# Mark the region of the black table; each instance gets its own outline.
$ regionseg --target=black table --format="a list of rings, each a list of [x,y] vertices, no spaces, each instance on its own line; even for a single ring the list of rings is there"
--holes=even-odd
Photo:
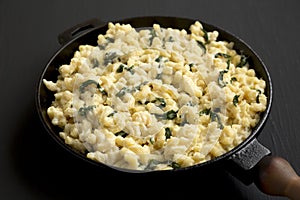
[[[299,53],[300,15],[297,0],[275,1],[263,1],[259,0],[245,1],[234,0],[224,1],[192,1],[188,0],[148,1],[129,0],[91,1],[35,1],[29,0],[25,1],[1,0],[0,5],[0,42],[1,108],[0,117],[1,121],[0,134],[0,199],[6,200],[15,199],[77,199],[77,197],[87,199],[97,195],[118,198],[174,198],[178,197],[200,199],[211,197],[211,199],[287,199],[283,197],[269,196],[261,192],[254,184],[246,185],[241,182],[226,172],[217,171],[210,177],[202,178],[196,171],[192,176],[184,177],[180,180],[173,177],[137,178],[103,170],[85,163],[67,152],[55,143],[47,134],[38,117],[35,109],[34,98],[37,81],[42,70],[48,60],[60,46],[57,39],[59,33],[76,24],[95,17],[107,22],[124,18],[147,15],[176,16],[198,19],[225,29],[238,36],[255,49],[268,68],[273,81],[274,93],[274,99],[271,114],[263,131],[257,139],[271,150],[273,155],[284,157],[294,168],[300,174],[300,135],[297,130],[300,126],[300,110],[298,106],[300,99],[299,91],[300,59]],[[153,184],[148,183],[153,180]]]

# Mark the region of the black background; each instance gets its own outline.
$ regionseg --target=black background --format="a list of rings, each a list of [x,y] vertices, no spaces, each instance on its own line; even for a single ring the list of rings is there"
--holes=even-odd
[[[15,199],[90,199],[94,197],[98,199],[111,198],[128,198],[140,199],[144,198],[207,199],[287,199],[283,197],[270,196],[261,192],[254,184],[246,185],[225,172],[217,170],[212,173],[203,175],[196,171],[191,175],[181,177],[173,176],[138,177],[127,175],[121,175],[108,170],[103,170],[82,162],[56,144],[47,134],[40,122],[36,112],[34,100],[36,87],[39,76],[46,63],[60,47],[57,38],[58,34],[72,26],[92,18],[98,18],[105,22],[131,17],[156,15],[186,17],[200,20],[220,27],[240,37],[256,51],[268,68],[273,82],[274,96],[272,111],[267,123],[258,140],[276,155],[283,157],[292,165],[299,175],[300,169],[300,136],[299,132],[300,124],[299,92],[300,84],[298,79],[300,72],[299,40],[300,30],[300,14],[297,0],[274,1],[260,0],[242,1],[238,0],[218,1],[208,0],[202,1],[180,0],[152,1],[133,0],[85,1],[80,0],[66,1],[31,1],[0,0],[0,81],[1,85],[0,116],[0,199],[6,200]]]

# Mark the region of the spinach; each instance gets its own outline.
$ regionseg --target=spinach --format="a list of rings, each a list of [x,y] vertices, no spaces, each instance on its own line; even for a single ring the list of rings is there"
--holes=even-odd
[[[129,134],[122,130],[114,134],[117,136],[120,136],[124,138]]]
[[[202,115],[209,115],[211,111],[211,108],[206,108],[201,111],[199,113],[200,117]]]
[[[230,62],[231,56],[227,54],[223,53],[216,53],[215,56],[215,58],[221,58],[219,57],[226,58],[227,59],[226,64],[227,62],[227,70],[228,70],[230,66]]]
[[[227,83],[228,82],[224,82],[223,78],[224,74],[228,72],[228,70],[222,70],[224,71],[220,71],[218,79],[218,83],[220,87],[225,87]]]
[[[149,82],[147,81],[142,82],[140,85],[130,88],[128,88],[124,87],[117,92],[116,95],[117,97],[121,97],[125,95],[126,93],[127,92],[132,93],[136,91],[136,90],[140,90],[141,86],[145,85]]]
[[[194,63],[190,63],[189,66],[190,71],[193,72]]]
[[[223,53],[216,53],[215,56],[215,58],[221,57],[229,59],[230,57],[231,59],[231,56],[227,54]]]
[[[160,63],[163,59],[163,56],[160,56],[156,58],[155,61],[156,62]]]
[[[173,37],[171,36],[170,36],[167,41],[170,42],[174,42],[175,41]]]
[[[246,60],[248,59],[243,53],[241,56],[240,63],[235,67],[242,67],[247,64],[248,61]]]
[[[211,121],[216,121],[218,123],[218,127],[221,129],[225,128],[224,127],[222,123],[221,119],[218,113],[218,109],[214,110],[216,111],[210,111],[210,115]]]
[[[99,67],[99,61],[95,58],[93,58],[90,60],[93,67],[94,68]]]
[[[234,83],[232,82],[237,81],[237,78],[236,77],[232,77],[230,81],[230,83]]]
[[[238,102],[238,99],[240,95],[235,95],[233,98],[233,105],[236,106],[237,106]]]
[[[203,37],[204,38],[206,43],[210,42],[209,41],[208,34],[206,30],[202,28],[203,29],[201,29],[204,34]]]
[[[116,93],[117,98],[118,97],[121,97],[125,95],[125,93],[130,91],[128,88],[124,87]]]
[[[145,170],[154,170],[155,169],[157,165],[162,164],[164,163],[162,162],[154,159],[150,159],[152,160],[149,160],[148,164],[145,168]]]
[[[155,141],[154,137],[151,137],[149,140],[151,144],[154,144]]]
[[[260,89],[259,91],[257,88],[258,95],[256,97],[256,103],[260,103],[259,98],[260,94],[262,93]]]
[[[228,59],[226,63],[227,63],[227,68],[225,69],[229,70],[230,66],[230,59]]]
[[[143,82],[139,85],[135,87],[134,87],[133,91],[138,90],[140,90],[142,86],[146,85],[146,83],[147,85],[149,81],[145,81]]]
[[[206,47],[204,43],[200,41],[196,40],[197,43],[200,48],[202,48],[202,50],[204,51],[204,55],[206,52]]]
[[[171,129],[168,127],[166,128],[165,129],[165,135],[166,139],[169,139],[172,135]]]
[[[116,113],[118,112],[116,111],[113,112],[108,115],[107,116],[107,117],[111,117]]]
[[[94,105],[90,105],[92,106],[82,107],[78,110],[78,114],[81,116],[86,116],[89,111],[93,110],[96,106]]]
[[[130,67],[125,66],[124,64],[120,64],[117,70],[116,71],[117,73],[121,73],[125,70],[124,69],[128,71],[132,74],[134,74],[133,66],[134,67],[133,65]]]
[[[149,101],[148,100],[143,103],[142,101],[138,101],[138,103],[139,103],[143,105],[143,104],[145,105],[149,103],[154,103],[157,107],[162,108],[166,107],[166,103],[164,99],[165,98],[156,97],[155,100]]]
[[[152,28],[150,31],[149,45],[152,46],[153,41],[156,36],[157,38],[157,35],[154,29]]]
[[[118,57],[118,54],[115,52],[108,52],[106,53],[105,53],[104,57],[104,61],[103,62],[104,66],[107,66],[108,64],[114,62],[112,61]]]
[[[125,66],[122,64],[121,63],[116,71],[118,73],[122,73]]]
[[[101,87],[99,83],[94,80],[88,80],[84,82],[80,85],[79,89],[80,93],[84,93],[85,92],[85,88],[89,85],[93,84],[96,85],[96,86],[103,95],[107,95],[107,93],[104,89],[104,88]]]
[[[166,115],[166,119],[172,120],[176,118],[177,116],[177,112],[173,110],[171,110],[167,112]]]
[[[182,168],[181,167],[181,165],[180,164],[175,162],[171,162],[171,163],[172,164],[168,165],[174,169]]]
[[[114,38],[107,37],[106,39],[106,43],[102,44],[99,44],[98,46],[100,50],[105,50],[106,46],[110,43],[113,43],[115,41]]]
[[[150,159],[152,160],[149,160],[148,164],[145,168],[145,170],[155,170],[156,166],[160,164],[166,164],[174,169],[177,169],[181,167],[180,164],[177,163],[173,161],[159,161],[154,159]]]
[[[162,108],[166,106],[166,102],[165,102],[164,98],[160,98],[158,97],[153,101],[151,102],[157,104],[158,103],[159,104],[158,107]]]
[[[157,119],[168,120],[172,120],[176,118],[177,116],[177,112],[173,110],[171,110],[167,112],[162,114],[153,114],[155,115]]]
[[[134,74],[134,69],[133,71],[134,66],[133,65],[131,66],[126,68],[124,68],[132,74]]]

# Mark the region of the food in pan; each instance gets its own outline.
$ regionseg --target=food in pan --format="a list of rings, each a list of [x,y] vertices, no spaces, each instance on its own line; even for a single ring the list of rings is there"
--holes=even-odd
[[[108,28],[105,34],[99,34],[97,40],[98,46],[84,44],[80,45],[70,62],[59,66],[59,75],[56,81],[42,80],[46,87],[54,93],[54,99],[47,112],[53,124],[61,128],[60,137],[75,150],[85,154],[88,158],[111,166],[136,170],[166,170],[186,167],[205,162],[221,155],[233,149],[247,138],[260,119],[260,113],[266,110],[267,98],[264,93],[266,85],[264,80],[256,76],[256,72],[251,67],[245,54],[235,51],[233,42],[217,40],[219,33],[215,31],[207,32],[199,21],[195,21],[188,31],[153,24],[153,27],[137,30],[129,24],[108,23]]]

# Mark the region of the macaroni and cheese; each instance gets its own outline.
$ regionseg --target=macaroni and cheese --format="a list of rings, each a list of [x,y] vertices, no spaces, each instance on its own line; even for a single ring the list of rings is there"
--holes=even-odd
[[[47,112],[53,124],[61,128],[60,137],[69,145],[77,151],[85,153],[88,158],[107,165],[121,168],[139,170],[165,170],[186,167],[205,162],[223,154],[231,150],[245,140],[259,121],[261,112],[266,110],[267,98],[264,93],[266,85],[264,80],[256,76],[256,72],[249,65],[247,57],[234,49],[234,43],[227,41],[218,41],[218,31],[207,32],[198,20],[190,26],[189,31],[162,27],[158,24],[138,31],[129,24],[108,23],[108,31],[104,34],[99,34],[97,40],[98,46],[84,44],[79,46],[70,62],[59,66],[59,75],[56,82],[43,79],[45,86],[54,93],[55,98]]]

